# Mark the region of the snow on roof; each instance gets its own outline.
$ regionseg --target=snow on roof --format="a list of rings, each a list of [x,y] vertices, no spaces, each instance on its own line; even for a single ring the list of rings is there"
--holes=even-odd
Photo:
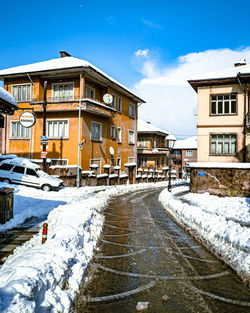
[[[131,166],[136,166],[136,163],[135,162],[131,162],[129,163],[125,163],[124,166],[127,167],[131,167],[129,166],[133,167]]]
[[[145,103],[145,101],[137,96],[129,89],[111,77],[89,62],[88,61],[73,57],[63,57],[61,58],[51,59],[51,60],[33,63],[31,64],[18,66],[0,70],[0,77],[3,76],[18,74],[22,74],[40,72],[55,70],[75,68],[79,68],[82,67],[86,68],[90,68],[97,72],[106,78],[122,88]]]
[[[178,140],[176,141],[173,149],[197,149],[197,136],[193,136],[193,137],[188,138],[184,140]]]
[[[246,169],[250,169],[250,163],[238,163],[220,162],[191,162],[193,163],[189,163],[189,167],[196,168],[231,168]]]
[[[0,101],[1,99],[15,106],[17,106],[17,103],[15,99],[11,94],[1,87],[0,88]]]
[[[155,126],[150,123],[140,120],[138,120],[138,132],[160,132],[166,134],[164,135],[168,135],[169,133],[169,132],[157,127],[158,126]]]
[[[206,80],[213,79],[232,78],[238,77],[237,76],[238,73],[243,74],[250,74],[250,64],[246,64],[248,65],[245,65],[234,67],[227,68],[225,69],[212,72],[209,72],[192,76],[187,80],[192,81]]]
[[[138,132],[156,132],[165,133],[163,134],[167,135],[170,133],[157,127],[147,122],[140,120],[138,120]]]

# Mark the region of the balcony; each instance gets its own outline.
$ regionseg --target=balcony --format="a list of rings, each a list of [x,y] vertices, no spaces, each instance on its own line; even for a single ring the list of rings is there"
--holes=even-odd
[[[75,98],[69,97],[60,98],[52,97],[47,97],[47,112],[57,112],[62,110],[65,111],[79,111],[79,97],[73,97]],[[85,98],[81,100],[82,106],[82,110],[89,113],[101,116],[107,118],[111,118],[115,116],[114,114],[116,111],[114,108],[94,99]],[[34,107],[34,111],[38,113],[43,111],[42,105],[44,104],[43,99],[39,98],[31,100],[30,104]]]

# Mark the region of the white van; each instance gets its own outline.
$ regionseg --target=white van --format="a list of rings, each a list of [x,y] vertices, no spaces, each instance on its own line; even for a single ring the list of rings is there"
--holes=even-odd
[[[49,175],[42,171],[40,167],[27,159],[21,158],[14,158],[5,160],[0,163],[0,180],[10,183],[21,184],[38,188],[40,188],[45,191],[57,190],[63,187],[63,181],[60,179]]]

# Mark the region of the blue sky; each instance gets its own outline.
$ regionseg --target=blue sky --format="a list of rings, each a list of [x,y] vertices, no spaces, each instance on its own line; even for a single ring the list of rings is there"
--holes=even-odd
[[[127,86],[141,93],[138,87],[144,79],[150,79],[164,76],[167,70],[179,67],[182,62],[179,57],[188,56],[192,53],[204,53],[212,50],[216,59],[216,51],[220,52],[228,49],[233,52],[239,52],[245,55],[245,51],[250,45],[249,24],[250,1],[242,0],[235,2],[224,1],[180,0],[151,1],[143,0],[126,1],[100,0],[91,1],[87,0],[55,1],[15,1],[1,1],[1,11],[5,13],[1,16],[0,57],[0,69],[59,57],[59,50],[66,50],[73,56],[88,60]],[[190,128],[175,128],[169,124],[170,131],[186,135],[195,133],[194,119]],[[167,128],[163,120],[158,120],[155,114],[152,122],[158,126]],[[150,109],[145,108],[142,117],[151,117]],[[166,108],[174,107],[169,103]],[[193,104],[192,114],[196,111]],[[218,63],[215,68],[221,68]],[[231,64],[230,57],[227,64]]]

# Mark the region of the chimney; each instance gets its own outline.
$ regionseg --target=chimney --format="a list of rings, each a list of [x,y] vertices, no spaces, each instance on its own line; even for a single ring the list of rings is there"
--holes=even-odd
[[[148,124],[150,124],[150,121],[145,122]]]
[[[235,63],[234,62],[234,67],[238,67],[241,66],[246,65],[246,59],[241,59],[239,62]]]
[[[61,58],[66,57],[71,57],[71,54],[70,54],[65,51],[60,51],[60,56]]]

